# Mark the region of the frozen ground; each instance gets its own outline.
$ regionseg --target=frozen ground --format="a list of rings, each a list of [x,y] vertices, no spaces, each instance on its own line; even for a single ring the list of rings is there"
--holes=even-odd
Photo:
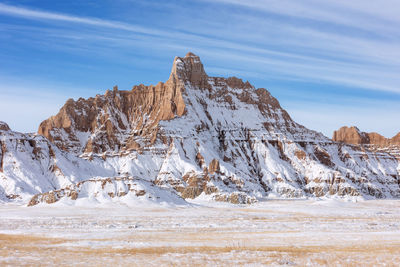
[[[189,207],[161,207],[137,208],[114,204],[112,206],[90,207],[49,206],[29,207],[10,205],[0,205],[0,265],[52,265],[57,264],[65,266],[93,265],[168,266],[189,266],[242,265],[259,266],[263,265],[360,266],[373,265],[394,266],[400,262],[400,200],[380,200],[356,202],[300,200],[290,201],[276,200],[264,202],[249,206],[242,206],[207,204],[194,204]]]

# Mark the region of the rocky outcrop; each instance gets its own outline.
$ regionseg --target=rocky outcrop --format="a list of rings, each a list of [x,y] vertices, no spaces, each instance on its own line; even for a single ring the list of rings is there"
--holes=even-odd
[[[220,171],[220,167],[219,162],[217,159],[213,159],[210,163],[208,169],[208,170],[210,174],[218,173]]]
[[[78,180],[85,180],[95,176],[110,175],[114,175],[115,171],[109,168],[81,158],[69,153],[61,151],[45,137],[34,134],[28,134],[20,133],[9,130],[7,131],[0,131],[0,191],[4,191],[8,199],[19,201],[25,201],[33,196],[32,195],[60,188],[70,184]]]
[[[338,142],[342,142],[350,144],[368,144],[370,141],[368,134],[365,133],[360,131],[357,127],[353,126],[351,127],[347,127],[345,126],[334,132],[332,140]]]
[[[152,145],[157,137],[159,121],[170,120],[177,116],[182,116],[185,112],[185,104],[182,96],[185,81],[201,85],[205,84],[207,76],[204,71],[200,58],[189,52],[184,58],[176,57],[169,80],[165,83],[160,82],[156,85],[147,86],[143,85],[135,86],[129,91],[121,91],[115,86],[112,91],[108,90],[104,95],[98,95],[94,98],[85,99],[81,98],[76,101],[69,99],[56,116],[51,117],[40,124],[38,133],[45,136],[62,150],[78,153],[99,153],[111,150],[117,151],[126,150],[135,150]]]
[[[101,153],[109,150],[118,151],[132,149],[136,150],[142,147],[152,145],[156,137],[160,120],[168,120],[183,115],[185,108],[181,93],[181,86],[171,81],[164,83],[159,83],[155,86],[135,85],[131,91],[120,91],[115,87],[113,91],[107,91],[105,95],[87,99],[68,100],[57,115],[41,123],[38,133],[43,135],[63,150],[79,153]]]
[[[7,123],[6,123],[2,121],[0,121],[0,131],[9,131],[10,129],[10,128]]]
[[[163,190],[154,186],[151,182],[133,177],[113,177],[111,178],[99,178],[86,180],[60,189],[34,195],[29,202],[27,206],[34,206],[41,203],[52,204],[64,199],[74,201],[80,199],[89,199],[92,201],[95,199],[100,202],[109,199],[124,199],[126,204],[135,204],[148,201],[153,202],[166,202],[172,204],[184,204],[185,202],[178,196],[174,192]]]
[[[4,141],[0,141],[0,172],[3,172],[4,164],[4,160],[5,154],[7,151],[6,143]],[[6,122],[0,121],[0,131],[10,131],[10,128]]]
[[[197,87],[201,88],[208,87],[207,81],[208,77],[205,72],[204,67],[198,56],[190,52],[183,58],[179,57],[175,57],[171,73],[169,79],[169,81],[176,83],[182,82],[185,84],[189,83]]]
[[[159,122],[182,116],[185,112],[185,105],[182,95],[185,91],[185,83],[190,83],[197,86],[206,87],[208,78],[199,57],[189,52],[184,58],[179,57],[175,58],[170,77],[165,83],[159,82],[156,86],[151,85],[147,86],[143,85],[133,86],[132,90],[128,91],[119,90],[116,85],[112,91],[108,90],[104,95],[98,95],[93,98],[85,99],[81,98],[76,101],[69,99],[56,115],[42,122],[39,127],[38,133],[46,137],[61,149],[79,154],[84,153],[99,153],[110,151],[140,150],[153,145],[159,133]]]
[[[207,98],[222,104],[229,104],[232,109],[236,109],[233,97],[243,103],[255,106],[263,116],[272,119],[264,120],[264,125],[268,130],[273,131],[278,127],[284,127],[279,130],[296,134],[296,128],[303,127],[294,123],[286,111],[282,109],[277,100],[265,89],[254,90],[250,83],[234,77],[224,78],[208,77],[198,56],[188,53],[184,58],[176,57],[168,81],[152,86],[139,85],[128,91],[119,90],[116,86],[112,91],[108,90],[104,95],[98,95],[93,98],[85,99],[81,98],[76,101],[69,99],[56,115],[42,122],[39,127],[38,133],[44,136],[62,150],[79,154],[130,151],[142,151],[152,146],[157,139],[169,144],[169,140],[160,130],[160,121],[167,121],[184,115],[187,110],[184,98],[187,85],[207,92],[207,97],[199,101],[207,113]],[[241,89],[241,91],[233,91],[229,88]],[[203,123],[198,129],[208,126]],[[212,120],[211,115],[205,113]]]
[[[4,164],[4,160],[5,154],[7,151],[6,143],[2,141],[0,141],[0,172],[3,172]]]
[[[386,152],[391,154],[395,156],[400,159],[400,133],[391,138],[387,138],[379,134],[374,132],[370,133],[362,132],[357,127],[354,126],[350,127],[343,127],[336,131],[335,130],[332,139],[337,142],[341,142],[349,144],[361,145],[367,149],[378,152]]]
[[[339,142],[343,142],[349,144],[359,144],[374,145],[380,147],[387,147],[393,145],[400,146],[400,132],[392,138],[387,138],[379,134],[374,132],[370,133],[362,132],[358,128],[354,126],[348,127],[345,126],[334,132],[332,140]]]

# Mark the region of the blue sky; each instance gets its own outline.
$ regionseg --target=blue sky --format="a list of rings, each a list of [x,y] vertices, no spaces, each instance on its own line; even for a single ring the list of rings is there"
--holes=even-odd
[[[333,130],[345,125],[357,125],[362,131],[377,131],[390,138],[400,130],[400,0],[337,0],[333,1],[307,0],[203,0],[181,1],[109,0],[72,1],[36,0],[0,1],[0,120],[6,121],[14,130],[25,132],[36,131],[40,122],[50,116],[55,114],[68,98],[88,97],[103,93],[117,84],[120,89],[129,89],[136,84],[155,84],[168,79],[174,56],[184,56],[189,50],[200,56],[208,74],[214,76],[236,76],[250,81],[254,86],[268,89],[297,122],[331,137]]]

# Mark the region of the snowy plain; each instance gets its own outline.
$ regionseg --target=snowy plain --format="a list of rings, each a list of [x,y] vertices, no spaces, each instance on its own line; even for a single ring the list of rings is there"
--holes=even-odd
[[[72,206],[67,203],[43,204],[33,207],[29,207],[12,204],[0,204],[0,265],[5,266],[37,265],[86,266],[124,265],[137,266],[224,266],[229,265],[274,266],[395,266],[400,260],[400,200],[372,200],[355,202],[339,200],[269,200],[250,205],[236,205],[224,203],[196,202],[184,205],[146,205],[128,206],[122,203]]]

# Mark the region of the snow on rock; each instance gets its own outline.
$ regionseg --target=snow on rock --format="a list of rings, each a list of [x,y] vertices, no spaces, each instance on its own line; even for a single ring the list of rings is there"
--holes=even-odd
[[[60,201],[66,204],[85,204],[89,203],[93,204],[100,203],[108,203],[116,200],[120,203],[123,203],[132,206],[144,204],[152,204],[154,203],[166,205],[187,205],[186,201],[180,197],[173,191],[163,189],[156,186],[151,182],[137,178],[131,177],[114,177],[110,178],[94,178],[70,185],[63,188],[45,193],[38,194],[32,197],[27,206],[33,206],[42,203],[52,204]]]
[[[332,140],[336,141],[351,144],[359,145],[364,148],[372,151],[379,152],[383,152],[391,154],[400,159],[400,132],[392,138],[387,138],[379,134],[374,132],[370,133],[362,132],[358,128],[354,126],[350,127],[345,126],[334,132]]]
[[[10,131],[10,128],[7,123],[6,123],[2,121],[0,121],[0,131]]]
[[[0,131],[0,195],[5,195],[7,199],[26,201],[34,194],[56,189],[69,185],[69,184],[96,176],[114,175],[115,171],[111,168],[100,166],[71,154],[61,151],[44,137],[39,135],[14,132],[10,131]]]
[[[338,143],[293,121],[289,115],[266,89],[253,87],[250,83],[234,78],[208,77],[198,56],[189,53],[184,57],[176,57],[168,81],[153,86],[138,85],[130,91],[113,90],[89,99],[68,100],[58,114],[41,123],[39,133],[44,136],[25,135],[6,131],[0,132],[6,148],[1,150],[0,158],[5,171],[0,172],[1,186],[7,196],[42,193],[96,177],[137,177],[167,191],[171,190],[185,199],[204,199],[237,203],[252,203],[261,198],[305,198],[309,197],[356,198],[385,198],[400,197],[400,163],[396,157],[388,153],[371,151],[361,146]],[[34,150],[38,145],[42,152],[38,158]],[[36,140],[35,146],[28,140]],[[17,139],[27,140],[22,144]]]

